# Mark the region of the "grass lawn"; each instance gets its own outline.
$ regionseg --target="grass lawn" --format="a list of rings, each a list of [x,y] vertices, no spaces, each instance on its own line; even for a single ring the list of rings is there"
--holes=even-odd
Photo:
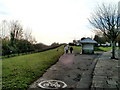
[[[95,47],[95,51],[107,51],[111,50],[111,47]],[[81,49],[81,46],[72,46],[74,51],[78,52],[79,51],[80,53]]]
[[[107,51],[111,50],[111,47],[95,47],[95,51]]]
[[[40,77],[46,70],[47,69],[52,65],[57,62],[57,61],[62,54],[63,54],[64,50],[63,51],[63,46],[61,46],[55,49],[50,50],[38,53],[37,53],[26,55],[19,56],[5,59],[2,60],[2,79],[3,89],[14,88],[28,88],[29,85],[34,81]],[[58,52],[57,50],[58,48]]]
[[[111,47],[95,47],[95,51],[107,51],[111,50]],[[78,52],[79,51],[80,53],[81,49],[81,46],[72,46],[74,51]]]
[[[76,52],[80,52],[81,50],[81,46],[71,46],[73,47],[73,51]]]

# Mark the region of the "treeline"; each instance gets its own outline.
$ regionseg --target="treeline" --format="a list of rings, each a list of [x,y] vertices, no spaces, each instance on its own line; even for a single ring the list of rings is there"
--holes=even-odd
[[[40,52],[45,51],[56,48],[62,45],[63,45],[65,44],[60,44],[55,42],[53,43],[49,46],[42,43],[39,43],[34,45],[35,47],[35,51],[33,52]]]
[[[106,46],[109,45],[107,46],[111,46],[111,39],[104,35],[103,34],[102,32],[96,31],[95,32],[94,40],[98,42],[98,44],[103,45],[101,44],[106,44]],[[118,43],[119,48],[120,46],[120,36],[119,34],[115,41],[115,43]],[[97,45],[96,44],[96,46],[97,46]]]
[[[31,53],[38,52],[49,49],[50,48],[56,47],[60,45],[57,43],[53,43],[52,45],[48,46],[41,43],[37,44],[36,40],[35,39],[32,35],[31,33],[31,29],[25,29],[24,30],[23,25],[21,25],[19,21],[9,21],[3,20],[0,24],[0,41],[2,41],[2,54],[0,55],[10,57],[11,55],[13,56],[17,54],[17,55]]]
[[[2,39],[2,56],[8,55],[8,58],[10,54],[16,54],[20,55],[18,54],[23,53],[29,52],[34,50],[34,48],[33,44],[37,43],[36,42],[32,35],[31,34],[31,30],[29,29],[24,29],[22,25],[21,25],[19,21],[16,21],[12,20],[14,21],[9,21],[3,20],[0,25],[0,30],[2,33],[0,36],[1,41]]]

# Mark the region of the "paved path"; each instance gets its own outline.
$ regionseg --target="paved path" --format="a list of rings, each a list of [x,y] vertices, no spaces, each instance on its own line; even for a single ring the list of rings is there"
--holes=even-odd
[[[62,55],[57,63],[49,68],[46,73],[31,85],[30,84],[30,88],[37,88],[41,89],[38,87],[38,83],[42,82],[40,81],[49,80],[59,80],[63,81],[67,84],[67,88],[89,88],[91,86],[92,80],[92,73],[94,69],[93,69],[96,63],[97,62],[95,58],[99,56],[97,54],[93,55],[81,55],[77,53],[73,53],[75,54],[66,54]]]
[[[119,60],[110,59],[111,54],[110,50],[109,52],[104,52],[101,56],[100,54],[88,55],[82,55],[77,53],[71,54],[66,54],[62,55],[57,63],[49,68],[46,72],[45,74],[32,84],[30,85],[29,89],[32,88],[39,88],[39,90],[41,89],[38,87],[38,83],[45,80],[59,80],[63,81],[67,84],[67,88],[72,88],[72,90],[76,90],[76,88],[88,88],[94,90],[101,88],[107,88],[105,89],[109,90],[109,88],[119,89],[119,86],[118,84],[120,83],[118,76],[119,76],[118,70],[120,70],[118,63]],[[116,51],[117,56],[120,60],[120,50],[118,51]]]
[[[118,68],[119,66],[120,67],[119,65],[118,67],[118,62],[120,60],[111,59],[110,58],[111,56],[111,52],[110,51],[108,52],[104,52],[102,56],[99,58],[97,63],[93,74],[94,76],[93,75],[92,86],[90,87],[95,88],[104,88],[108,89],[109,88],[113,88],[118,90],[118,85],[119,87],[118,82],[120,83],[119,79],[118,75],[119,76],[118,72]],[[119,51],[116,51],[116,55],[118,59],[120,59],[119,53],[120,55]]]

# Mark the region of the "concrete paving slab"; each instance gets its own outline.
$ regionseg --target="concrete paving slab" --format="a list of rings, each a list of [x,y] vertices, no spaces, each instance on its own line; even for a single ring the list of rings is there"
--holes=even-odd
[[[92,86],[90,87],[95,88],[104,88],[102,89],[107,88],[105,89],[109,88],[110,89],[111,88],[118,89],[118,85],[119,86],[117,82],[118,82],[118,66],[117,68],[119,60],[111,59],[109,58],[111,55],[110,51],[107,52],[104,52],[100,58],[99,58],[94,71],[93,75]]]

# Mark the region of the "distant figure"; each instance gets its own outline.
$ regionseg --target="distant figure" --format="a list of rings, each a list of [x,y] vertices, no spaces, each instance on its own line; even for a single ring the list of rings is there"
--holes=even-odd
[[[68,48],[69,48],[67,44],[64,48],[66,55],[68,52]]]
[[[70,53],[72,53],[73,49],[74,48],[70,47]]]

